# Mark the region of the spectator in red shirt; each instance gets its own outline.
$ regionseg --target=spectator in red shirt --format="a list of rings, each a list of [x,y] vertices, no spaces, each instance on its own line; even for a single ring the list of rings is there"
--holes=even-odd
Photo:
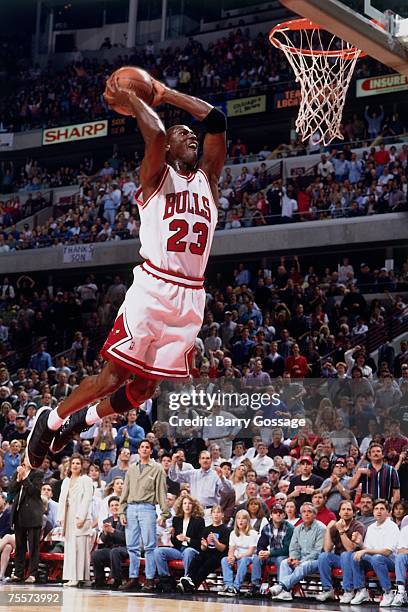
[[[401,434],[400,429],[400,424],[398,420],[393,420],[390,424],[390,436],[385,439],[384,448],[384,456],[387,457],[392,449],[396,452],[396,460],[397,460],[404,447],[408,445],[408,438]]]
[[[390,161],[390,156],[388,150],[385,149],[385,144],[381,142],[380,148],[379,150],[375,152],[374,157],[375,162],[377,166],[383,166],[387,165]]]
[[[305,357],[300,354],[300,349],[298,344],[294,344],[292,348],[292,355],[288,357],[285,361],[285,370],[291,374],[293,377],[296,372],[296,377],[299,377],[299,370],[300,372],[300,377],[305,378],[309,373],[309,369],[307,361]]]
[[[312,496],[312,502],[317,510],[316,520],[318,520],[327,525],[333,520],[337,521],[336,515],[326,507],[327,496],[320,491],[316,491]]]

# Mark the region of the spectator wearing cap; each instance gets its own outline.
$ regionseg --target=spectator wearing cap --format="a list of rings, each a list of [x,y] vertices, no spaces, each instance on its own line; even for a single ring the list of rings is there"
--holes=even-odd
[[[52,362],[51,355],[45,351],[45,344],[41,342],[38,346],[38,349],[36,353],[32,355],[29,364],[29,369],[34,369],[40,373],[44,371],[48,370],[48,368],[52,367]]]
[[[294,500],[298,509],[306,502],[311,502],[312,496],[315,490],[321,487],[323,479],[313,474],[312,475],[313,463],[311,457],[307,455],[301,456],[299,461],[300,469],[300,474],[291,478],[288,490],[288,500]]]
[[[384,455],[383,446],[378,443],[372,443],[367,452],[367,456],[370,462],[367,467],[361,467],[357,469],[355,475],[350,478],[349,485],[349,489],[353,490],[361,483],[363,493],[368,493],[375,499],[384,499],[393,503],[400,500],[400,483],[397,471],[390,465],[384,463]]]
[[[350,492],[348,488],[348,484],[351,478],[347,474],[347,469],[346,460],[342,457],[338,457],[333,464],[332,473],[322,484],[320,489],[327,497],[326,505],[329,510],[336,513],[339,511],[339,508],[342,501],[350,499]]]
[[[353,586],[351,569],[350,564],[350,557],[361,544],[363,540],[366,530],[363,524],[355,519],[355,508],[352,502],[344,500],[340,503],[339,510],[339,520],[334,519],[327,526],[324,539],[323,551],[318,558],[319,573],[323,588],[322,592],[317,595],[316,599],[321,602],[336,598],[335,597],[332,580],[332,570],[335,568],[341,568],[343,573],[343,588],[346,594],[340,598],[340,603],[347,603],[347,598],[346,593],[352,591]]]
[[[277,466],[273,465],[268,471],[267,479],[267,483],[271,486],[272,494],[275,495],[278,491],[278,487],[280,476],[280,470]]]
[[[37,406],[35,402],[29,402],[27,406],[27,410],[26,425],[28,430],[31,431],[32,427],[33,427],[36,416]]]
[[[332,521],[336,519],[336,515],[326,507],[327,496],[319,490],[316,490],[312,496],[312,502],[317,511],[316,518],[318,520],[324,524],[327,525]]]
[[[322,550],[324,541],[325,527],[320,521],[316,520],[316,510],[311,503],[307,502],[302,504],[300,511],[303,523],[295,527],[289,548],[289,557],[281,562],[279,570],[278,583],[271,588],[271,594],[274,599],[291,601],[293,598],[291,592],[292,588],[297,584],[306,576],[318,572],[318,557]]]
[[[269,522],[262,530],[257,545],[257,550],[252,561],[251,582],[248,594],[249,597],[253,597],[258,596],[262,578],[262,567],[266,564],[274,564],[279,572],[280,565],[282,561],[288,558],[289,552],[289,548],[294,528],[285,518],[285,513],[284,506],[279,503],[274,503],[271,508],[271,513]]]

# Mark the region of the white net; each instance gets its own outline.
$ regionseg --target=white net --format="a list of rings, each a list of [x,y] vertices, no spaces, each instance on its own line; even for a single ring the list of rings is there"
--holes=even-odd
[[[344,139],[340,129],[346,94],[352,77],[356,62],[362,52],[340,38],[312,25],[307,28],[294,30],[288,28],[276,29],[272,32],[270,37],[271,43],[283,51],[291,65],[301,89],[301,102],[296,124],[296,128],[303,141],[313,137],[314,144],[323,143],[325,146],[337,138]]]

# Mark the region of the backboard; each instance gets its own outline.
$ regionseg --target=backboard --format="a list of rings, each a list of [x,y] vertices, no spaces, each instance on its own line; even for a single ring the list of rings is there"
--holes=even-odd
[[[365,12],[368,16],[361,15],[338,0],[279,0],[283,5],[296,14],[309,19],[333,34],[354,45],[372,57],[400,73],[408,76],[408,19],[399,18],[389,11],[381,12],[372,5],[371,0],[365,0]],[[376,25],[375,21],[381,23]]]

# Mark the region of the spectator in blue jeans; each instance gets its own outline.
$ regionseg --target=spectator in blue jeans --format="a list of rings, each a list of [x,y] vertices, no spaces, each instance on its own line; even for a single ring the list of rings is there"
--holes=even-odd
[[[389,573],[394,571],[394,561],[399,539],[399,527],[390,519],[390,505],[386,500],[377,499],[374,504],[373,512],[376,522],[369,526],[361,549],[353,554],[351,558],[351,566],[353,577],[353,587],[357,591],[350,603],[354,605],[359,605],[365,601],[369,600],[369,594],[365,584],[365,570],[372,569],[376,574],[384,594],[379,607],[388,607],[392,605],[394,595],[391,589],[391,584]]]
[[[289,548],[289,557],[281,562],[279,571],[278,584],[273,586],[270,592],[273,598],[278,600],[291,601],[293,598],[291,592],[292,588],[297,584],[306,576],[313,573],[317,573],[318,569],[318,557],[322,550],[326,526],[316,519],[316,508],[309,502],[304,502],[300,509],[301,516],[303,523],[295,527]]]
[[[408,568],[408,525],[401,529],[398,542],[397,553],[395,560],[395,568],[397,588],[397,592],[392,603],[393,606],[400,607],[407,603],[406,584],[406,576]]]
[[[363,524],[354,519],[355,509],[354,505],[351,501],[345,500],[339,505],[339,513],[340,519],[337,521],[333,520],[327,526],[324,539],[324,551],[318,556],[318,564],[320,577],[323,589],[316,597],[319,602],[324,602],[335,597],[332,580],[332,570],[335,568],[341,568],[343,573],[343,588],[345,592],[340,599],[340,603],[349,603],[353,597],[352,591],[353,587],[351,567],[351,557],[363,541],[366,529]]]
[[[198,555],[200,551],[201,539],[205,525],[204,518],[204,510],[197,500],[188,494],[179,498],[174,506],[175,515],[172,521],[172,532],[171,541],[174,547],[159,547],[154,550],[154,558],[160,582],[166,592],[168,590],[168,586],[171,582],[168,561],[175,560],[182,560],[184,567],[184,575],[187,576],[191,561]]]
[[[285,520],[285,511],[283,506],[278,503],[274,503],[271,508],[270,523],[263,528],[257,544],[257,554],[252,558],[251,583],[247,597],[256,597],[259,593],[262,577],[262,566],[266,564],[272,564],[276,565],[278,574],[281,562],[289,557],[289,547],[294,528],[289,522]]]
[[[255,530],[251,529],[250,516],[246,510],[239,510],[236,515],[235,519],[234,528],[230,535],[228,556],[223,558],[221,563],[224,585],[223,590],[218,593],[221,596],[233,597],[239,594],[240,587],[245,578],[249,565],[252,561],[256,548],[257,542],[259,535]],[[236,564],[236,574],[234,579],[234,567]]]
[[[138,446],[139,462],[131,465],[126,474],[124,485],[120,501],[120,517],[121,523],[125,528],[126,544],[130,558],[129,581],[119,589],[126,591],[141,591],[149,592],[155,590],[153,581],[156,571],[154,551],[157,545],[157,536],[156,525],[165,526],[165,521],[170,515],[168,509],[167,496],[166,477],[163,467],[150,458],[154,447],[149,440],[142,440]],[[146,580],[143,590],[138,581],[140,565],[142,542],[145,553],[145,570]],[[160,506],[161,514],[157,522],[156,503]]]

